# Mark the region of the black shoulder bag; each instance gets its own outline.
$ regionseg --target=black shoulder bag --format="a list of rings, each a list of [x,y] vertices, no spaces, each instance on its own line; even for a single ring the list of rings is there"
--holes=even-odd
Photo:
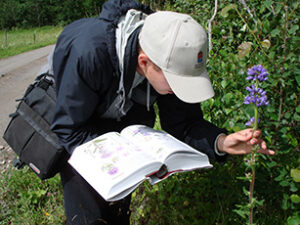
[[[30,84],[17,107],[17,109],[14,113],[10,115],[11,119],[4,133],[3,138],[18,156],[18,159],[14,159],[14,164],[17,168],[21,168],[25,165],[28,165],[42,180],[53,177],[61,168],[66,162],[69,156],[62,146],[58,144],[56,135],[51,131],[50,126],[56,101],[56,96],[53,76],[48,74],[42,74],[35,79],[34,83]]]

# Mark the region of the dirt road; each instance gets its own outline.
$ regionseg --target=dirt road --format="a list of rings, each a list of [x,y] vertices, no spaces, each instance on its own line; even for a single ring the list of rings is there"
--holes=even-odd
[[[0,147],[1,145],[3,150],[7,145],[2,137],[4,131],[10,119],[8,115],[14,111],[16,107],[17,103],[16,104],[15,99],[21,98],[23,94],[28,85],[32,82],[43,65],[47,62],[47,57],[50,52],[54,47],[54,45],[49,46],[42,48],[4,59],[0,60],[0,137]]]

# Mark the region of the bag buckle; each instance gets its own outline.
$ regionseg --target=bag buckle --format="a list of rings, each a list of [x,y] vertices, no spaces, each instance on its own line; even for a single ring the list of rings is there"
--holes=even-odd
[[[25,165],[24,161],[23,163],[19,158],[14,158],[13,161],[13,166],[17,168],[18,169],[22,169]]]

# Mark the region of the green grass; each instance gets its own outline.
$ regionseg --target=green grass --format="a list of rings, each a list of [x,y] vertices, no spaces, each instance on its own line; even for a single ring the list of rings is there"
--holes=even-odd
[[[0,59],[15,55],[31,50],[46,46],[52,44],[56,42],[58,36],[63,28],[60,26],[46,26],[44,27],[27,29],[23,29],[17,28],[7,31],[6,36],[4,30],[0,30]]]
[[[0,182],[0,225],[13,224],[18,225],[20,224],[25,225],[44,224],[61,225],[65,223],[62,188],[60,183],[60,179],[58,175],[46,181],[41,181],[28,167],[21,170],[17,170],[10,165],[7,170],[2,172]]]

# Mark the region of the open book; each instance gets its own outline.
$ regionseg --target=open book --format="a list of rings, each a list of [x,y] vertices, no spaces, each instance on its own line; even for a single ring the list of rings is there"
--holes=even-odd
[[[202,168],[208,168],[212,167],[206,155],[196,150],[166,133],[162,131],[155,130],[146,126],[140,125],[133,125],[123,129],[121,133],[111,132],[102,135],[88,142],[77,147],[68,161],[95,190],[107,201],[115,201],[123,198],[136,189],[144,180],[148,180],[152,184],[159,182],[175,172],[180,172],[189,171]]]

